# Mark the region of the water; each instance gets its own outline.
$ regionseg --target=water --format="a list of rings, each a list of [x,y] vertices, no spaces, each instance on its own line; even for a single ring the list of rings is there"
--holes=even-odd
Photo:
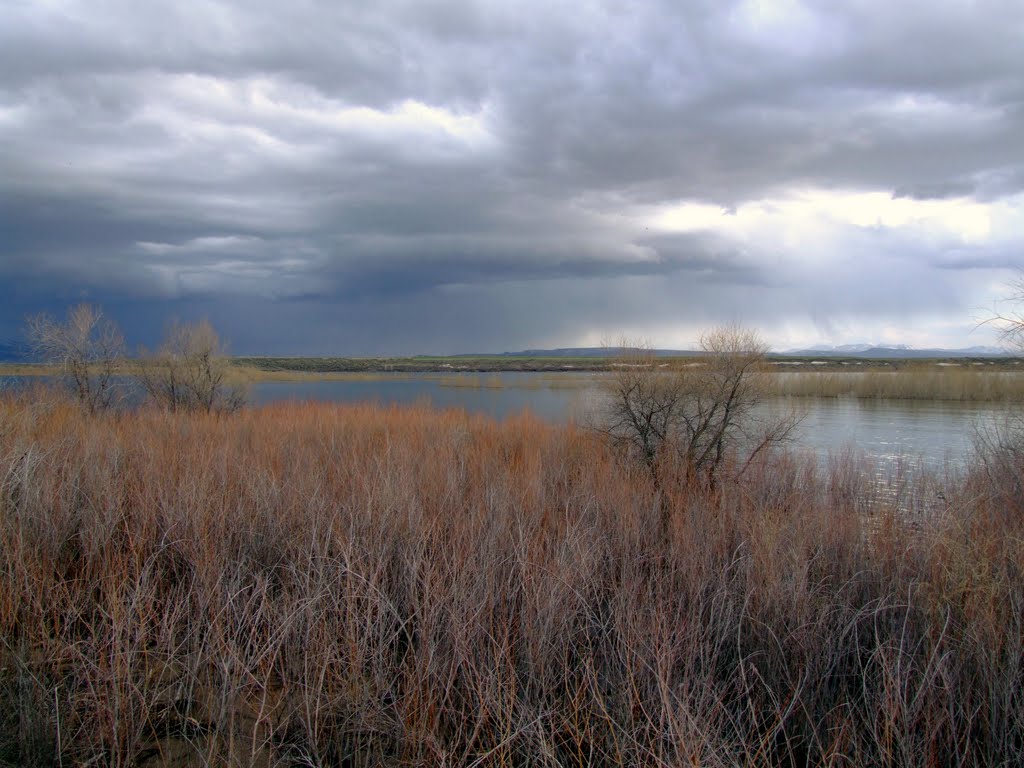
[[[850,449],[866,454],[883,467],[923,466],[938,471],[961,468],[972,453],[976,430],[996,423],[1008,412],[1006,404],[840,398],[779,398],[763,404],[763,416],[770,417],[795,408],[804,416],[794,437],[794,445],[823,457]],[[436,407],[457,407],[502,419],[525,410],[552,421],[586,421],[601,404],[600,374],[586,373],[547,374],[526,373],[401,375],[343,380],[260,382],[251,386],[250,399],[256,405],[286,400],[347,401],[373,401],[383,404],[427,402]]]
[[[1008,411],[1005,404],[898,400],[861,400],[850,398],[797,398],[775,400],[765,404],[765,417],[795,407],[804,415],[794,439],[795,447],[825,457],[851,448],[868,456],[882,469],[923,466],[937,471],[962,468],[972,453],[975,429],[998,422]],[[600,373],[510,373],[390,374],[292,381],[261,381],[250,386],[249,401],[255,406],[284,401],[375,402],[386,405],[424,403],[441,408],[460,408],[502,419],[527,410],[546,420],[586,422],[601,404]],[[37,379],[0,376],[0,388],[22,386]]]
[[[875,459],[878,463],[892,466],[922,464],[932,470],[956,469],[962,467],[972,453],[977,430],[987,428],[1000,421],[1007,411],[1007,405],[995,403],[966,403],[939,401],[883,400],[844,398],[803,398],[794,402],[804,415],[795,441],[798,446],[822,455],[834,454],[851,447]]]
[[[596,377],[592,374],[568,374],[556,376],[548,374],[507,372],[498,374],[384,374],[331,380],[263,381],[250,385],[249,396],[251,404],[260,405],[287,400],[341,402],[369,401],[385,405],[427,403],[438,408],[460,408],[502,419],[528,410],[543,419],[562,422],[582,416],[596,393]]]

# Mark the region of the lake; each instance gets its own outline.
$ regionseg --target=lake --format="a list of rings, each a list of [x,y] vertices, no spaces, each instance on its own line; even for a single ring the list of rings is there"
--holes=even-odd
[[[1007,413],[1007,406],[999,403],[965,403],[950,401],[889,400],[843,398],[778,398],[765,403],[766,415],[795,407],[804,415],[793,445],[824,457],[851,448],[872,457],[880,468],[920,464],[934,470],[962,467],[971,454],[975,429],[996,423]],[[289,400],[342,402],[371,401],[386,404],[428,403],[439,408],[462,408],[501,419],[528,410],[542,418],[557,422],[586,421],[599,406],[601,373],[534,373],[478,374],[404,374],[355,377],[349,379],[257,382],[250,387],[250,401],[257,405]]]
[[[1000,403],[805,397],[774,399],[764,404],[766,416],[796,407],[804,415],[792,445],[824,458],[852,448],[874,461],[876,473],[901,468],[922,466],[939,471],[962,468],[972,453],[975,429],[997,423],[1007,412],[1007,405]],[[484,373],[367,374],[332,378],[256,382],[249,386],[249,402],[255,406],[285,401],[376,402],[384,405],[426,403],[439,408],[460,408],[501,419],[527,411],[552,422],[588,422],[601,404],[600,373],[577,372],[555,373],[504,372]],[[33,377],[0,377],[0,387],[18,388],[41,380]]]

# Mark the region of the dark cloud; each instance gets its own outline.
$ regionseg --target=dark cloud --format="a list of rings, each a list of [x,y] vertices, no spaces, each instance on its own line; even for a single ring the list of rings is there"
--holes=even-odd
[[[168,315],[206,314],[223,326],[239,351],[310,353],[451,351],[573,344],[620,331],[660,334],[671,344],[709,323],[739,319],[760,325],[778,343],[820,335],[882,335],[901,325],[938,342],[958,343],[974,324],[968,313],[1024,262],[1024,45],[1024,7],[1014,0],[979,2],[665,2],[570,4],[471,2],[225,2],[135,3],[107,0],[93,3],[7,3],[0,13],[0,334],[15,335],[23,314],[83,299],[104,303],[139,342],[151,343]],[[673,207],[689,204],[701,209],[674,219]]]

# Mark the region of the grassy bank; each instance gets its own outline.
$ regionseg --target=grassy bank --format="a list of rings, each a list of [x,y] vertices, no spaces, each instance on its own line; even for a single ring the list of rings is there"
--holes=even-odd
[[[219,417],[142,411],[87,418],[66,403],[0,399],[0,763],[42,765],[450,765],[454,766],[1009,765],[1024,761],[1024,514],[1017,461],[940,488],[927,477],[903,488],[897,513],[846,457],[826,471],[793,457],[773,456],[713,490],[667,483],[661,490],[590,434],[522,418],[501,424],[456,412],[288,404]],[[667,536],[651,523],[663,503],[671,513]]]
[[[612,371],[622,359],[613,355],[597,357],[568,356],[564,357],[546,356],[531,357],[508,355],[452,356],[448,357],[420,356],[400,358],[286,357],[233,357],[236,366],[272,374],[293,373],[347,373],[504,372]],[[1021,361],[1017,358],[953,358],[949,359],[913,358],[904,359],[840,357],[813,358],[773,355],[768,358],[767,366],[769,370],[830,372],[867,371],[914,371],[924,369],[941,369],[948,366],[991,371],[1021,371]],[[671,366],[699,362],[699,354],[680,357],[658,356],[656,364]]]
[[[43,364],[16,363],[4,362],[0,362],[0,376],[23,376],[28,377],[51,376],[55,375],[59,372],[57,367]]]
[[[788,397],[850,397],[864,399],[902,399],[967,402],[1024,402],[1024,370],[969,366],[918,366],[898,369],[843,371],[821,370],[798,371],[770,369],[761,375],[767,394]],[[503,378],[497,374],[419,372],[331,372],[319,373],[289,370],[264,370],[256,368],[237,366],[232,369],[232,379],[248,383],[263,381],[372,381],[400,377],[436,380],[443,387],[478,389],[568,389],[592,387],[599,384],[603,371],[539,371],[523,378]]]
[[[823,371],[770,373],[764,375],[765,386],[770,393],[782,396],[805,397],[839,397],[957,401],[964,402],[1024,402],[1024,371],[994,371],[979,367],[914,367],[893,371],[836,372]]]
[[[424,356],[397,358],[286,357],[234,357],[235,364],[250,369],[274,373],[286,372],[305,373],[355,373],[364,372],[391,373],[539,371],[584,370],[608,370],[610,357],[533,357],[496,355],[479,357],[463,356],[442,357]]]
[[[865,399],[903,399],[972,402],[1024,402],[1024,371],[1011,362],[974,364],[970,363],[934,363],[893,366],[876,363],[850,371],[851,366],[839,369],[817,367],[809,370],[784,368],[771,363],[761,375],[765,389],[770,395],[794,397],[851,397]],[[509,372],[522,369],[535,375],[512,380],[499,377],[500,369],[491,369],[482,364],[456,373],[449,369],[426,366],[417,372],[394,367],[388,370],[372,369],[361,371],[317,371],[287,368],[261,368],[235,362],[232,378],[247,382],[264,381],[370,380],[408,376],[435,378],[444,387],[484,389],[522,388],[584,388],[594,386],[613,364],[605,360],[601,366],[591,365],[575,370],[562,370],[559,363],[551,363],[552,368],[510,368]],[[658,366],[699,365],[692,360],[658,359]]]
[[[983,402],[989,401],[1024,402],[1024,372],[1016,359],[992,361],[927,362],[905,361],[898,365],[890,361],[837,362],[815,367],[805,360],[797,365],[781,364],[775,360],[766,365],[763,376],[766,389],[772,395],[800,397],[842,397]],[[246,384],[267,381],[368,381],[406,377],[436,377],[442,386],[472,388],[569,388],[593,386],[594,378],[614,369],[615,363],[606,358],[508,358],[416,358],[392,359],[298,358],[234,358],[226,376],[231,383]],[[55,366],[10,364],[0,364],[0,377],[27,377],[56,376],[61,373]],[[681,365],[699,366],[699,359],[658,358],[658,367]],[[521,371],[535,374],[531,376],[507,381],[496,374]],[[138,374],[137,364],[124,364],[118,375],[132,376]]]

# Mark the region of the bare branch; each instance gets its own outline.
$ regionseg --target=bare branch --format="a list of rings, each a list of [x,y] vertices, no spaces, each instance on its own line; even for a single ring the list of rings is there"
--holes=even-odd
[[[660,485],[659,471],[663,459],[669,457],[689,475],[706,477],[710,482],[730,453],[746,452],[745,468],[759,453],[788,439],[799,422],[797,414],[766,420],[756,417],[757,406],[765,399],[759,372],[768,349],[756,332],[736,326],[727,326],[707,332],[701,339],[702,359],[691,361],[660,362],[647,345],[621,344],[622,352],[607,383],[604,431],[616,444],[636,453],[650,470],[655,483]]]
[[[990,325],[996,328],[1000,342],[1005,346],[1020,355],[1024,355],[1024,308],[1024,277],[1024,271],[1010,282],[1010,295],[1001,303],[1014,305],[1018,308],[1005,311],[993,311],[992,315],[983,321],[980,325]]]
[[[245,392],[241,386],[231,384],[227,379],[229,365],[222,342],[210,323],[205,320],[187,326],[174,321],[169,327],[165,341],[156,355],[141,354],[138,376],[147,394],[152,400],[168,410],[200,410],[208,412],[234,411],[245,404]]]
[[[115,396],[114,377],[124,357],[124,339],[116,324],[105,318],[99,308],[83,303],[69,309],[63,324],[46,313],[27,318],[29,342],[36,356],[49,363],[60,367],[62,375],[71,387],[82,406],[91,413],[111,407]]]

